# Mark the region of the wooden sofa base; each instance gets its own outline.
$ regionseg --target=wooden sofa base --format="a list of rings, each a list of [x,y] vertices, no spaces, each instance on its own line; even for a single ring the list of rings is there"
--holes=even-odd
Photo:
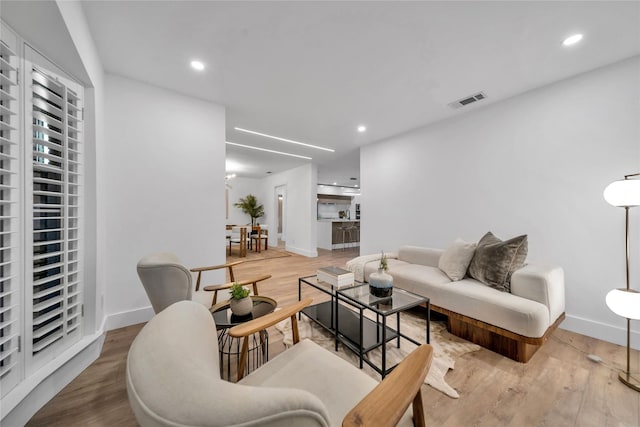
[[[452,334],[477,344],[518,362],[524,363],[528,362],[535,353],[547,340],[553,332],[565,318],[565,313],[562,313],[560,317],[550,326],[542,337],[538,338],[525,337],[495,326],[448,310],[437,306],[431,305],[431,310],[447,316],[447,329]]]

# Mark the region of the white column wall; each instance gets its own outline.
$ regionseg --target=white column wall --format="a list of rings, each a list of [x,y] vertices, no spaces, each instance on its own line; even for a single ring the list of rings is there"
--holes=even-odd
[[[177,254],[187,267],[221,264],[225,262],[225,212],[224,208],[225,138],[225,111],[221,106],[121,77],[106,74],[106,158],[104,175],[105,183],[106,251],[105,255],[107,290],[106,300],[107,328],[111,329],[146,320],[153,314],[149,301],[136,273],[136,264],[141,257],[154,252],[167,251]],[[222,273],[212,273],[210,279],[224,281]]]
[[[57,6],[70,34],[79,57],[92,82],[85,82],[84,126],[85,158],[85,249],[85,312],[94,313],[85,326],[85,335],[102,329],[104,317],[104,298],[106,285],[104,279],[104,265],[101,261],[104,248],[104,222],[102,204],[102,188],[103,180],[98,179],[103,168],[104,132],[104,71],[81,6],[78,2],[57,1]]]
[[[624,212],[605,203],[602,193],[607,184],[627,174],[640,171],[640,58],[636,57],[474,111],[361,149],[362,254],[395,249],[404,244],[446,248],[457,236],[475,242],[490,230],[503,239],[522,234],[529,234],[529,260],[563,266],[566,277],[566,319],[560,327],[625,345],[626,321],[612,313],[605,304],[605,295],[612,288],[624,286]],[[640,290],[640,279],[638,270],[640,223],[639,207],[631,217],[632,236],[633,286]],[[633,323],[638,347],[638,322]]]
[[[264,222],[268,224],[270,229],[276,230],[277,224],[277,214],[275,210],[276,202],[275,188],[284,185],[286,186],[286,213],[286,250],[310,257],[317,257],[317,221],[316,217],[317,181],[317,166],[313,164],[307,164],[302,166],[269,176],[262,180],[264,198],[265,213]],[[277,233],[270,232],[268,244],[272,245],[276,243]]]

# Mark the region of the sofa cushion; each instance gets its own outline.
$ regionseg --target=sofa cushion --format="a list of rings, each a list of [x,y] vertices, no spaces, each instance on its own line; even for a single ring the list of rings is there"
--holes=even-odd
[[[442,294],[448,292],[447,288],[454,285],[446,274],[436,267],[431,267],[414,264],[408,264],[398,268],[389,273],[394,277],[394,285],[413,293],[430,298],[432,304],[438,305],[436,301],[440,300]]]
[[[550,323],[549,311],[544,304],[518,296],[503,292],[487,286],[474,279],[468,278],[453,283],[439,268],[410,264],[396,270],[394,274],[394,286],[429,298],[431,304],[504,329],[529,337],[541,337]]]
[[[438,266],[439,259],[444,250],[440,249],[406,245],[401,247],[398,252],[398,259],[407,263],[416,264],[434,267]]]
[[[527,239],[527,235],[521,235],[505,241],[501,240],[488,231],[478,243],[475,253],[469,267],[469,275],[481,282],[487,285],[504,292],[510,292],[510,284],[511,276],[514,271],[522,267],[526,258],[528,249]]]
[[[544,304],[511,294],[499,291],[470,278],[455,282],[446,287],[447,291],[440,294],[438,305],[456,313],[487,323],[523,336],[537,338],[542,337],[550,324],[549,310]]]
[[[332,352],[326,350],[306,338],[277,356],[266,364],[242,379],[239,383],[245,385],[282,388],[302,390],[316,396],[322,396],[323,403],[328,412],[331,426],[339,426],[348,412],[379,383],[364,372]],[[409,409],[398,425],[412,425]]]
[[[388,258],[387,261],[388,269],[387,273],[393,276],[393,272],[405,265],[410,265],[409,263],[396,259]],[[365,265],[364,270],[364,281],[368,282],[370,274],[378,271],[379,262],[377,261],[375,262],[370,262]]]
[[[463,279],[466,274],[467,270],[475,252],[476,244],[475,242],[466,242],[461,239],[456,239],[444,252],[440,258],[437,266],[452,280],[454,281]]]

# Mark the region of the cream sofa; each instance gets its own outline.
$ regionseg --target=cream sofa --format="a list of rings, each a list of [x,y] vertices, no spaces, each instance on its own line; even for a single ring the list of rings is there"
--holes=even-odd
[[[562,268],[546,266],[531,263],[514,272],[511,278],[511,293],[502,292],[467,276],[461,280],[452,282],[446,274],[438,268],[439,259],[445,250],[413,246],[404,246],[399,249],[396,259],[388,259],[389,272],[393,277],[395,286],[430,298],[431,309],[448,316],[448,331],[520,362],[527,362],[565,317],[564,274]],[[368,282],[369,275],[377,270],[379,261],[369,261],[364,266],[364,279]]]

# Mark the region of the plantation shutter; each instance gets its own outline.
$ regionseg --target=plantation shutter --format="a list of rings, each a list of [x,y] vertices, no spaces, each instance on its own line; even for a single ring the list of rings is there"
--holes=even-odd
[[[18,69],[18,58],[14,50],[2,39],[0,45],[0,240],[1,244],[0,253],[0,398],[8,393],[21,379],[22,358],[20,354],[21,312],[22,301],[21,292],[22,275],[21,270],[20,237],[20,177],[18,117],[19,110]]]
[[[64,72],[33,49],[0,20],[0,291],[0,398],[7,396],[22,381],[81,339],[83,332],[83,190],[83,87],[69,78]]]
[[[30,291],[32,317],[27,320],[32,331],[28,350],[32,357],[31,369],[35,369],[81,337],[82,302],[81,269],[81,220],[82,152],[81,148],[82,114],[81,96],[78,90],[71,89],[63,79],[27,62],[30,66],[29,82],[25,81],[31,98],[27,124],[31,124],[32,148],[29,160],[32,202],[30,208],[33,229],[30,236],[33,253],[28,274],[33,279]]]

